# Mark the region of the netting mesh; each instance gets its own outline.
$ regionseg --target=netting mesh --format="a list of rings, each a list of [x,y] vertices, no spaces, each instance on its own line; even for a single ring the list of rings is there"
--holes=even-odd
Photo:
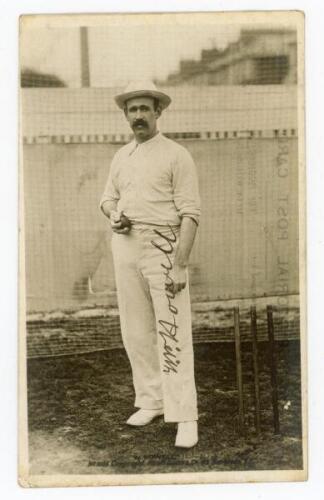
[[[227,141],[190,141],[186,146],[196,161],[199,171],[203,215],[191,261],[192,291],[199,301],[287,292],[298,292],[298,249],[296,245],[298,227],[295,216],[297,208],[297,175],[291,175],[283,181],[279,176],[275,176],[276,160],[280,146],[279,139],[256,139],[254,144],[250,139]],[[113,153],[119,148],[114,145],[48,145],[26,146],[24,155],[25,175],[27,258],[27,288],[28,308],[33,311],[52,309],[103,301],[101,293],[114,291],[113,267],[109,241],[111,234],[108,223],[99,212],[99,201]],[[284,142],[291,171],[297,163],[296,139],[289,139]],[[280,207],[288,212],[287,203],[278,201],[283,183],[290,194],[289,216],[277,218]],[[282,289],[277,267],[279,258],[288,262],[286,289]]]
[[[202,207],[202,217],[190,264],[191,295],[194,308],[204,311],[194,315],[194,328],[197,339],[215,338],[215,330],[222,322],[215,310],[215,301],[265,297],[286,297],[286,303],[276,301],[293,312],[290,324],[291,335],[297,334],[298,282],[298,149],[296,76],[296,33],[290,31],[281,55],[268,39],[263,42],[264,57],[259,56],[240,67],[234,65],[231,75],[217,71],[217,60],[225,55],[217,55],[215,60],[208,54],[202,55],[201,65],[182,64],[179,71],[166,79],[164,90],[172,96],[172,106],[164,113],[159,122],[161,131],[187,148],[195,160],[199,178]],[[111,234],[109,225],[99,210],[99,202],[114,153],[130,139],[130,131],[123,115],[115,106],[113,98],[120,88],[43,88],[65,86],[50,75],[41,76],[26,70],[22,76],[22,123],[26,257],[26,292],[30,339],[30,356],[52,353],[48,346],[57,344],[56,353],[81,352],[120,344],[114,273],[109,242]],[[213,81],[206,79],[206,63],[214,65]],[[246,36],[243,48],[256,42]],[[218,338],[232,338],[223,334],[228,326],[224,326]],[[40,348],[39,338],[47,338]],[[242,50],[242,45],[228,51]],[[285,336],[287,329],[279,327]]]

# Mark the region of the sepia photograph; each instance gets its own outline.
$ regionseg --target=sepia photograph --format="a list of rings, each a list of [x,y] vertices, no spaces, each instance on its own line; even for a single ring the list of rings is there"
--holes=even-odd
[[[304,105],[304,16],[295,10],[267,12],[21,15],[19,31],[19,212],[20,242],[19,293],[19,483],[23,487],[279,481],[303,481],[307,479],[306,320]]]

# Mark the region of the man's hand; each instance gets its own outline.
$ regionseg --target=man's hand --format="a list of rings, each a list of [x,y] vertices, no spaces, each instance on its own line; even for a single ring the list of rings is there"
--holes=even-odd
[[[113,231],[119,234],[126,234],[130,231],[131,227],[131,223],[127,216],[125,216],[123,212],[112,211],[110,215],[111,226]]]
[[[173,268],[170,272],[169,277],[170,278],[166,284],[165,288],[172,293],[176,294],[185,288],[187,280],[186,269],[188,268],[185,266],[180,266],[176,264],[175,263]]]
[[[187,270],[190,252],[194,241],[197,228],[196,222],[191,218],[186,216],[182,218],[178,246],[176,250],[173,267],[170,271],[169,278],[166,284],[166,289],[175,294],[185,288],[187,280]]]

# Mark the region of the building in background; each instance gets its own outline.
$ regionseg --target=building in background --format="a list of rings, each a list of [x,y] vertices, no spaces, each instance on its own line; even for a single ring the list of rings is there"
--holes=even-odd
[[[180,67],[178,72],[170,74],[165,82],[157,82],[163,85],[228,85],[297,84],[297,34],[295,30],[285,29],[242,29],[239,40],[228,45],[223,51],[216,48],[202,50],[200,60],[180,60]]]
[[[49,88],[47,87],[57,88],[66,87],[65,82],[57,76],[53,74],[42,73],[33,69],[27,68],[23,68],[20,75],[21,87],[26,88],[40,88],[38,87]]]

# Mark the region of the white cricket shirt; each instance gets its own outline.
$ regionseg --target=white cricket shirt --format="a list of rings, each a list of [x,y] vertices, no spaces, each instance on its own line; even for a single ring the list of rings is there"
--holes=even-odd
[[[185,148],[158,132],[154,137],[142,143],[138,143],[134,140],[120,149],[113,158],[106,186],[100,202],[101,207],[107,202],[109,210],[122,210],[132,223],[143,223],[161,225],[180,225],[182,217],[188,216],[194,219],[198,225],[200,213],[200,200],[196,167],[190,154]]]

